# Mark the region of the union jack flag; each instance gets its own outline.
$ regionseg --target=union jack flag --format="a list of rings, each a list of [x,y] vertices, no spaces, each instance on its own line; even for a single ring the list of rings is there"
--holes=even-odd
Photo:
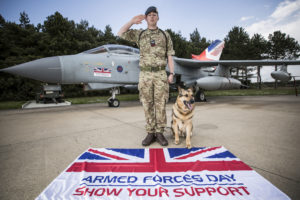
[[[109,77],[111,77],[111,69],[106,68],[102,67],[94,67],[93,73],[94,71],[94,76]]]
[[[67,172],[80,172],[84,171],[89,172],[179,172],[194,171],[194,172],[207,170],[210,171],[223,171],[252,170],[252,169],[223,147],[216,147],[208,148],[195,148],[189,149],[175,148],[153,149],[126,149],[104,148],[98,149],[90,148],[79,157],[67,170]]]
[[[107,68],[99,67],[95,67],[94,70],[94,72],[99,73],[111,73],[111,70]]]
[[[206,200],[215,199],[230,200],[237,199],[291,199],[283,193],[222,146],[206,148],[207,147],[187,149],[183,148],[137,149],[97,148],[89,148],[82,154],[41,193],[36,199],[40,200],[73,199],[143,199],[147,200],[156,199],[202,199]]]

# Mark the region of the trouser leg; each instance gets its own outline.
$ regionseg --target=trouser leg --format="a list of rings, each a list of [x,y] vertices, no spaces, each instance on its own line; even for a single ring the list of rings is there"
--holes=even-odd
[[[167,124],[166,109],[166,103],[168,100],[169,90],[169,86],[167,80],[167,75],[165,71],[161,71],[156,73],[154,79],[153,78],[154,86],[154,99],[155,115],[156,121],[155,128],[155,132],[158,133],[163,133],[165,128]]]
[[[147,132],[150,133],[155,133],[155,124],[156,124],[155,120],[155,116],[154,97],[154,89],[153,80],[151,72],[141,72],[140,75],[139,79],[139,83],[138,87],[139,89],[140,101],[141,101],[143,105],[146,122],[146,126],[145,127]]]

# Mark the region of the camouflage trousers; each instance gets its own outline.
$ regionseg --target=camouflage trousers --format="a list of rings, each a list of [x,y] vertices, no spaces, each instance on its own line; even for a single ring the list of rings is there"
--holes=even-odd
[[[149,133],[163,133],[167,123],[166,112],[166,104],[168,100],[169,94],[169,86],[167,78],[166,70],[162,70],[157,72],[143,71],[140,72],[138,88],[139,89],[140,101],[142,102],[144,110],[146,121],[146,131]]]

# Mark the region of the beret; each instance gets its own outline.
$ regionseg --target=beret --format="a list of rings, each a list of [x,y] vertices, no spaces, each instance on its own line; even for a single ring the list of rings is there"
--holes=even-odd
[[[152,12],[154,12],[158,14],[157,8],[153,6],[151,6],[146,10],[145,15],[147,15]]]

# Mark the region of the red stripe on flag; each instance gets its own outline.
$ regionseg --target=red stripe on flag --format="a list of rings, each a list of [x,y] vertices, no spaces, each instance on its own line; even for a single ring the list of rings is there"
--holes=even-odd
[[[107,71],[93,71],[96,73],[112,73],[110,71],[106,72]]]
[[[105,156],[111,158],[118,160],[129,160],[121,157],[119,157],[114,155],[108,154],[104,152],[96,151],[98,150],[89,149],[88,151],[93,153]]]
[[[212,147],[214,148],[210,148],[203,150],[192,153],[190,153],[187,155],[182,156],[175,159],[180,159],[178,160],[184,159],[195,156],[196,155],[197,155],[210,151],[220,148],[222,147]]]
[[[206,170],[211,171],[231,171],[248,170],[252,170],[250,167],[241,161],[207,161],[185,162],[165,162],[165,159],[163,149],[150,149],[150,162],[142,163],[104,163],[82,162],[74,163],[66,172],[83,172],[81,171],[89,172],[181,172],[192,171],[194,172]]]

